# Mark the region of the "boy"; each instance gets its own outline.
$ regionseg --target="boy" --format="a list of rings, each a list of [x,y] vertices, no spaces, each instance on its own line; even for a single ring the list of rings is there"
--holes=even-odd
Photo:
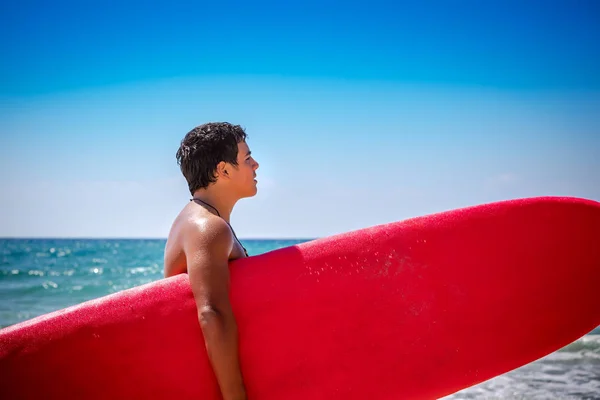
[[[252,157],[246,141],[246,134],[240,126],[227,123],[208,123],[195,128],[184,137],[176,156],[182,172],[187,181],[192,198],[175,219],[168,237],[164,257],[165,277],[187,272],[197,305],[199,322],[203,332],[207,353],[219,384],[224,400],[238,400],[247,399],[239,362],[237,328],[229,299],[229,261],[249,256],[230,225],[230,215],[237,201],[242,198],[254,196],[257,192],[256,170],[260,166]]]

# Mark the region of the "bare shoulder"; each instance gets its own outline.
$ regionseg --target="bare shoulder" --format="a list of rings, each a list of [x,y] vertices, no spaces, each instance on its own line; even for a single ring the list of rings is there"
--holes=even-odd
[[[189,267],[195,265],[194,261],[211,258],[215,259],[228,258],[233,246],[233,236],[226,222],[220,218],[209,213],[199,213],[183,210],[173,223],[165,248],[164,261],[164,276],[168,277],[182,273],[189,272]]]
[[[227,257],[231,251],[233,244],[233,236],[231,230],[226,222],[221,218],[212,214],[200,217],[191,218],[185,229],[184,238],[184,251],[190,255],[193,253],[210,253],[225,254]]]

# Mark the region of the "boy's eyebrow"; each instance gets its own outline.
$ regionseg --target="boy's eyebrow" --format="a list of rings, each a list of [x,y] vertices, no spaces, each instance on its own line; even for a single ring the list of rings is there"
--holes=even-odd
[[[251,151],[248,151],[246,155],[246,156],[250,156],[251,155]]]

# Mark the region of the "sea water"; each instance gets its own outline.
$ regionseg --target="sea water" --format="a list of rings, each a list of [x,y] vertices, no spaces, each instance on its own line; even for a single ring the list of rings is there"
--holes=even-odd
[[[127,239],[123,240],[81,239],[0,239],[0,328],[78,303],[160,279],[163,275],[163,262],[164,240],[149,240]],[[576,342],[544,358],[508,373],[444,398],[444,400],[475,399],[600,399],[600,328]],[[241,240],[251,256],[306,241],[305,240]]]

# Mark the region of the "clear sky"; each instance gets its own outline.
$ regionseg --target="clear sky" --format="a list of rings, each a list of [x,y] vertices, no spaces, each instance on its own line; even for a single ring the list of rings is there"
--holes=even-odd
[[[450,209],[504,199],[548,195],[574,196],[600,200],[600,1],[470,1],[453,0],[398,2],[237,2],[38,1],[2,2],[0,7],[0,237],[166,237],[172,220],[190,198],[174,154],[185,132],[206,121],[225,120],[245,126],[253,154],[260,163],[258,196],[240,201],[231,220],[241,238],[318,237]]]

